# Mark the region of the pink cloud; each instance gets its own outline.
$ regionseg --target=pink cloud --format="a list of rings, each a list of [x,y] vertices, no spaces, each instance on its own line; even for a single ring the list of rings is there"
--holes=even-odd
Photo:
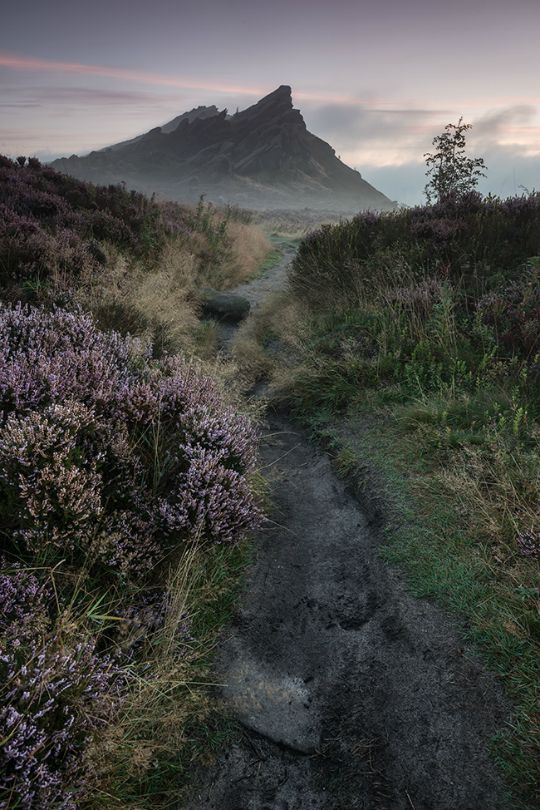
[[[148,84],[174,87],[182,89],[209,90],[215,92],[258,96],[268,92],[267,88],[245,86],[215,82],[202,82],[188,79],[166,76],[149,72],[115,67],[68,62],[0,53],[0,66],[21,70],[34,70],[113,78]]]
[[[109,66],[86,64],[23,56],[0,52],[0,66],[15,70],[43,71],[112,78],[153,85],[172,87],[187,90],[202,90],[220,93],[261,97],[275,88],[271,87],[250,86],[212,82],[202,82],[187,78],[173,77],[156,73]],[[396,101],[370,98],[366,99],[348,95],[294,91],[295,98],[308,102],[331,103],[352,106],[361,105],[370,106],[374,105],[393,106]]]

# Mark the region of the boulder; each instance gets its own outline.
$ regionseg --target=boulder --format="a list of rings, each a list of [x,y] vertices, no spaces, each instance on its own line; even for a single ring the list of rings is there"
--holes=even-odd
[[[250,310],[250,302],[245,298],[230,292],[217,291],[208,287],[201,292],[201,305],[203,314],[219,320],[237,323],[246,317]]]

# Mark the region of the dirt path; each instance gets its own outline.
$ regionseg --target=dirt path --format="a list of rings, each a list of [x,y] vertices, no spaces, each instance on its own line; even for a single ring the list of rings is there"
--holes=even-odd
[[[278,416],[269,416],[261,460],[271,486],[273,509],[269,523],[256,539],[256,555],[233,626],[221,645],[218,662],[223,698],[245,730],[242,738],[204,774],[190,810],[468,810],[511,810],[487,753],[490,737],[502,723],[507,712],[497,683],[465,649],[455,624],[428,601],[411,598],[399,574],[380,561],[377,539],[358,503],[335,476],[328,459],[288,422]],[[266,294],[263,277],[241,293],[250,293],[254,305]],[[274,288],[285,280],[285,262],[276,272]]]
[[[286,285],[288,267],[295,253],[295,248],[291,247],[287,247],[283,252],[282,258],[278,265],[266,270],[253,280],[237,287],[234,292],[248,299],[253,309],[256,309],[259,304],[268,297],[269,294],[283,289]]]

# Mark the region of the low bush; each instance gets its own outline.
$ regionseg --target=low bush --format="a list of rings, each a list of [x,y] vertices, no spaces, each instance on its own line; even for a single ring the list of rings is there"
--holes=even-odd
[[[431,206],[421,206],[383,214],[363,213],[342,224],[324,226],[307,237],[300,247],[291,272],[291,283],[297,294],[314,306],[328,307],[328,295],[338,305],[350,304],[354,297],[358,298],[374,284],[392,286],[401,269],[417,277],[436,274],[439,279],[450,278],[461,283],[474,295],[488,291],[498,284],[520,275],[520,268],[528,258],[540,254],[540,194],[536,193],[504,200],[494,197],[483,198],[477,191],[462,195],[449,195],[443,201]]]
[[[53,600],[49,589],[33,574],[17,565],[0,574],[0,605],[2,609],[0,624],[1,651],[0,656],[0,732],[1,736],[0,755],[2,778],[0,785],[0,806],[34,808],[41,810],[76,808],[87,787],[85,780],[87,776],[86,750],[96,732],[112,719],[121,693],[121,671],[108,657],[96,651],[94,639],[81,640],[73,634],[61,633],[51,620],[50,604]]]
[[[0,546],[2,550],[0,640],[0,759],[3,763],[0,799],[3,807],[76,808],[91,794],[96,782],[88,752],[94,750],[137,686],[134,668],[148,655],[145,639],[159,631],[174,607],[164,589],[168,569],[192,547],[235,543],[260,520],[252,486],[256,433],[249,419],[224,403],[217,385],[197,368],[179,357],[151,360],[151,348],[132,338],[98,331],[90,315],[58,308],[50,310],[19,304],[0,306]],[[130,630],[127,640],[120,631],[124,625]]]
[[[251,526],[257,513],[245,479],[253,465],[254,433],[246,418],[224,407],[212,382],[178,359],[151,363],[138,343],[115,333],[103,334],[96,329],[90,317],[58,309],[51,312],[19,306],[0,308],[0,350],[2,354],[0,453],[0,505],[5,543],[15,543],[20,552],[36,554],[50,564],[57,557],[115,569],[124,575],[151,569],[158,563],[170,545],[198,533],[217,541],[233,540]]]

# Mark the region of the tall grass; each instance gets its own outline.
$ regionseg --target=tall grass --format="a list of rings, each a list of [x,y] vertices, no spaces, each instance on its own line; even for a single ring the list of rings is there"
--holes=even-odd
[[[95,810],[104,806],[115,808],[163,808],[182,803],[188,799],[188,786],[193,768],[206,761],[230,733],[228,726],[218,717],[212,698],[213,686],[211,655],[220,626],[230,617],[230,607],[247,559],[247,548],[241,547],[227,553],[223,548],[207,549],[194,546],[185,552],[170,570],[167,588],[170,598],[168,611],[162,628],[148,639],[139,664],[130,669],[131,689],[115,719],[97,739],[89,755],[96,775],[95,791],[82,806]]]

